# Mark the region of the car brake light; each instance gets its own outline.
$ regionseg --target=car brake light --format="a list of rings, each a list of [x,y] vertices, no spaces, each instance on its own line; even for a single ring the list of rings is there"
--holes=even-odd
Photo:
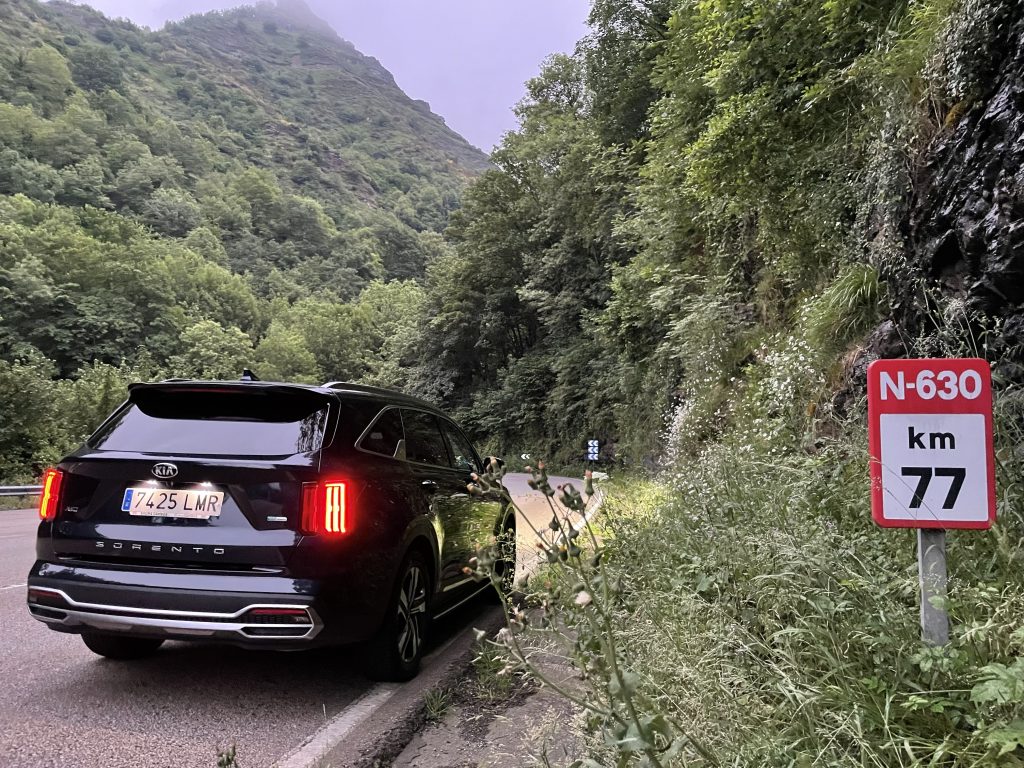
[[[324,528],[327,533],[346,533],[346,487],[344,483],[327,483],[324,487],[325,512],[324,517]]]
[[[335,535],[348,533],[346,484],[342,482],[330,482],[326,483],[303,483],[302,494],[302,532],[309,535],[322,534]]]
[[[39,515],[42,520],[51,521],[56,518],[63,475],[62,471],[54,469],[46,470],[43,480],[43,488],[40,498]]]

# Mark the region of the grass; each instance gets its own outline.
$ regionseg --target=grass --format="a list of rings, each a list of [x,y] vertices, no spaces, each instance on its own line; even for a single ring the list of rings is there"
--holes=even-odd
[[[39,498],[36,494],[32,496],[22,496],[0,497],[0,510],[11,510],[30,509],[38,507],[39,503]]]
[[[425,722],[430,723],[437,722],[444,718],[444,717],[451,708],[454,701],[453,692],[448,688],[433,688],[427,692],[424,698]]]
[[[1000,523],[990,532],[950,532],[949,543],[953,637],[945,649],[926,647],[920,640],[914,532],[877,529],[871,522],[866,440],[861,427],[851,423],[813,451],[759,447],[724,436],[659,481],[633,479],[610,484],[602,515],[602,563],[588,578],[616,584],[609,601],[579,608],[577,574],[551,567],[536,601],[547,605],[551,623],[532,622],[525,632],[559,636],[584,679],[587,703],[606,710],[624,706],[614,677],[601,663],[608,638],[595,629],[594,616],[607,612],[618,663],[630,685],[638,722],[656,723],[651,733],[673,733],[673,743],[661,754],[660,765],[801,766],[1024,766],[1024,629],[1024,585],[1019,575],[1024,556],[1024,500],[1017,482],[1024,465],[1010,445],[1022,442],[1010,427],[1021,419],[1001,406],[996,412],[1000,431]],[[609,739],[608,726],[593,719],[592,758],[600,764],[640,765],[642,756]]]
[[[502,655],[493,652],[493,648],[484,646],[474,658],[472,676],[466,682],[461,697],[489,704],[504,703],[529,685],[529,681],[524,680],[523,675],[510,669],[507,661]]]

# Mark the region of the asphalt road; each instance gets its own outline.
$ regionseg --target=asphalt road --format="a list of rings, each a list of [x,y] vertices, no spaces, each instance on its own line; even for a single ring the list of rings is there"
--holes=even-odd
[[[0,511],[0,766],[7,768],[138,768],[214,768],[218,748],[236,744],[242,768],[268,766],[296,746],[370,687],[350,653],[341,648],[295,653],[247,651],[228,647],[168,642],[154,658],[128,663],[112,662],[93,655],[76,636],[54,633],[30,617],[25,606],[25,578],[34,560],[35,511]],[[542,531],[552,515],[542,495],[527,488],[525,475],[509,475],[505,483],[527,517]],[[520,571],[536,561],[530,527],[520,520]],[[441,630],[450,635],[485,608],[471,605]]]
[[[531,490],[527,484],[528,474],[513,473],[505,476],[504,483],[519,509],[517,524],[517,581],[533,571],[539,563],[539,554],[536,544],[537,538],[533,530],[551,535],[548,526],[552,518],[552,509],[542,492]],[[548,481],[556,488],[563,483],[571,483],[582,492],[582,480],[570,478],[551,476]],[[570,516],[570,522],[577,522],[576,516]]]

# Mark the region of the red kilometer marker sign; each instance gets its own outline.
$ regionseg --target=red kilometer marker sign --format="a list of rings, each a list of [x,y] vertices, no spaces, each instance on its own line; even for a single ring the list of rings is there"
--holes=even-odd
[[[873,519],[881,526],[894,527],[988,529],[995,520],[995,481],[992,430],[991,371],[987,361],[979,359],[876,360],[868,368],[869,428]]]

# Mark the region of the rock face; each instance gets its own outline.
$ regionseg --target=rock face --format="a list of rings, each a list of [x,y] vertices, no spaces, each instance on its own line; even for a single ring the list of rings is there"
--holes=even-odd
[[[1020,315],[1024,298],[1024,7],[1012,2],[998,26],[997,40],[992,40],[993,72],[987,87],[962,117],[935,140],[918,172],[907,224],[911,271],[939,289],[943,295],[963,299],[967,308],[989,318],[1001,318],[1003,334],[995,343],[1002,355],[1021,356],[1019,343],[1024,340],[1024,321]],[[910,275],[889,275],[898,295],[896,323],[913,336],[928,326],[918,308],[921,302],[908,300],[916,291]]]

